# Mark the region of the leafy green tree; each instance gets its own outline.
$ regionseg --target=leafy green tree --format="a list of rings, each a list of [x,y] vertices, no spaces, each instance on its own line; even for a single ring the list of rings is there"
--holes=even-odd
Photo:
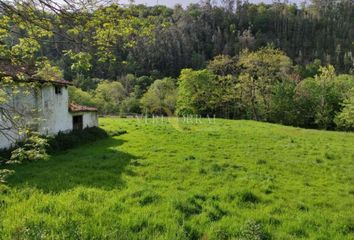
[[[153,77],[149,76],[141,76],[136,79],[136,83],[134,87],[134,95],[138,98],[142,97],[142,96],[148,89],[154,81]]]
[[[37,87],[36,83],[26,82],[28,80],[34,79],[57,80],[62,78],[62,71],[57,67],[52,65],[50,61],[46,58],[40,58],[39,53],[44,49],[40,42],[53,36],[51,32],[24,21],[18,15],[11,12],[2,11],[0,19],[0,97],[0,113],[1,117],[0,124],[0,135],[16,144],[16,148],[12,152],[10,160],[6,158],[5,162],[9,163],[20,163],[26,160],[30,161],[44,159],[46,156],[46,147],[47,141],[35,132],[39,129],[33,129],[41,119],[38,119],[38,109],[31,109],[32,116],[32,120],[25,120],[22,114],[16,108],[10,101],[20,95],[28,95],[30,91],[36,91]],[[0,170],[0,181],[4,181],[4,178],[12,172],[7,170]],[[12,136],[17,135],[24,136],[24,143],[20,146],[17,145],[17,139]],[[14,36],[14,30],[25,33]]]
[[[178,96],[177,107],[177,112],[179,115],[192,114],[200,114],[204,116],[209,115],[215,115],[221,117],[229,118],[240,117],[240,107],[238,103],[240,99],[238,81],[236,77],[230,74],[222,76],[216,75],[208,69],[195,71],[190,69],[183,69],[179,78]]]
[[[207,69],[212,71],[214,74],[222,76],[233,75],[237,75],[238,73],[238,71],[237,62],[235,58],[231,58],[230,56],[226,55],[218,55],[212,60],[208,63]]]
[[[295,96],[296,82],[292,80],[285,80],[275,84],[273,88],[273,91],[271,99],[271,112],[270,116],[269,121],[289,125],[297,125],[297,107],[295,104]]]
[[[318,94],[319,96],[318,84],[314,78],[307,78],[297,84],[294,95],[294,99],[296,111],[296,125],[303,127],[316,127],[315,120],[316,116],[316,107],[318,103]]]
[[[305,67],[301,65],[295,66],[297,67],[297,71],[301,77],[303,79],[311,77],[315,77],[319,72],[319,70],[321,66],[321,61],[320,59],[316,59],[311,63],[307,64]]]
[[[144,112],[155,114],[165,114],[170,115],[174,113],[176,103],[177,91],[174,79],[170,78],[165,78],[160,80],[156,80],[149,88],[148,90],[143,96],[141,100],[141,104]]]
[[[239,77],[242,97],[241,101],[245,109],[247,109],[247,117],[257,120],[268,120],[271,114],[271,98],[273,93],[273,89],[275,85],[287,79],[292,65],[291,60],[281,51],[268,46],[259,50],[254,52],[244,51],[241,55],[238,64],[241,69],[241,73]]]
[[[125,99],[126,95],[126,92],[123,86],[120,82],[114,82],[104,81],[100,83],[99,83],[94,93],[94,101],[97,106],[100,113],[105,114],[118,114],[121,102]]]
[[[82,105],[89,106],[95,106],[96,104],[92,93],[86,92],[80,89],[73,86],[69,86],[68,88],[69,94],[69,101],[72,102]]]
[[[349,92],[347,98],[344,102],[342,111],[338,113],[338,114],[336,117],[335,122],[338,128],[341,129],[350,130],[354,130],[354,86]]]
[[[116,61],[116,56],[114,53],[114,49],[119,46],[126,48],[130,48],[136,45],[137,38],[144,38],[147,42],[151,37],[152,31],[155,27],[153,23],[153,15],[146,18],[137,16],[134,13],[134,9],[125,9],[117,5],[113,4],[110,6],[101,8],[94,12],[93,16],[88,22],[86,26],[91,34],[93,33],[92,38],[94,46],[97,47],[98,52],[97,53],[100,61]]]
[[[339,103],[338,98],[339,97],[337,92],[335,92],[334,83],[335,85],[335,70],[333,66],[329,65],[329,66],[320,68],[320,74],[315,76],[316,83],[317,81],[319,94],[318,95],[318,104],[317,102],[315,121],[317,125],[321,128],[327,129],[333,124],[333,120],[335,116],[336,106]]]
[[[235,1],[228,1],[234,4],[213,4],[209,1],[192,5],[184,9],[179,6],[172,8],[157,6],[152,7],[131,5],[122,7],[109,1],[79,1],[66,0],[59,3],[49,0],[15,1],[0,1],[2,12],[7,22],[4,28],[11,29],[11,34],[4,42],[21,44],[13,49],[16,56],[22,56],[26,63],[31,62],[28,58],[33,53],[45,56],[52,62],[58,63],[63,69],[67,79],[76,78],[76,73],[72,73],[70,61],[63,51],[71,51],[75,54],[86,53],[92,55],[90,77],[115,80],[119,76],[133,73],[137,76],[149,75],[153,72],[160,72],[159,79],[168,76],[177,77],[182,68],[191,68],[200,69],[217,55],[228,55],[232,58],[247,48],[253,50],[272,44],[286,53],[299,67],[299,72],[303,78],[314,77],[319,66],[318,62],[334,65],[338,73],[349,73],[353,67],[353,33],[352,18],[354,6],[351,0],[329,1],[325,4],[308,4],[297,7],[293,4],[275,2],[271,4],[250,4],[246,1],[236,1],[237,9],[233,8]],[[102,2],[106,4],[92,4]]]
[[[178,89],[177,108],[176,110],[178,115],[193,114],[198,114],[207,115],[211,108],[210,104],[213,97],[213,92],[215,84],[215,80],[217,76],[208,70],[201,70],[195,71],[191,69],[183,69],[179,78],[178,83]]]
[[[343,102],[347,97],[348,93],[354,86],[354,75],[342,74],[339,75],[335,77],[334,92],[336,92],[338,95],[339,102]]]
[[[336,115],[341,109],[341,104],[346,97],[346,93],[354,86],[354,82],[352,78],[344,75],[336,76],[334,67],[330,65],[324,67],[320,67],[319,74],[314,77],[316,78],[308,78],[300,82],[297,87],[295,97],[295,103],[298,114],[297,120],[300,126],[307,126],[323,128],[323,129],[334,128],[334,119]]]
[[[123,116],[124,116],[128,114],[140,114],[141,112],[141,108],[140,99],[138,99],[134,96],[130,96],[122,101],[120,107],[120,115]]]
[[[213,110],[209,110],[209,115],[214,115],[218,117],[229,118],[238,118],[242,117],[242,109],[240,105],[241,98],[240,91],[240,85],[238,80],[236,76],[230,74],[225,76],[215,76],[212,88],[211,91],[213,92],[209,101],[210,107]]]
[[[37,62],[37,70],[36,74],[33,75],[41,79],[50,80],[48,81],[62,80],[63,78],[63,73],[61,69],[57,66],[55,66],[51,65],[50,61],[46,59]]]

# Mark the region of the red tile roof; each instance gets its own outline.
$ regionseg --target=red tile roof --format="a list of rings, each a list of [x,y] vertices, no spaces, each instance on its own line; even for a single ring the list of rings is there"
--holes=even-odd
[[[72,102],[69,106],[69,111],[72,112],[96,112],[97,110],[97,108],[93,107],[83,106],[73,103]]]

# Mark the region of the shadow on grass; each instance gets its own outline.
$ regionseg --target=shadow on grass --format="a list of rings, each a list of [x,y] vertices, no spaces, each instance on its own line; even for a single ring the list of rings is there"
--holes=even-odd
[[[121,177],[130,161],[138,158],[130,154],[119,151],[119,147],[126,141],[114,138],[102,140],[89,144],[84,145],[50,157],[48,160],[22,164],[11,168],[16,171],[15,174],[8,178],[8,184],[12,187],[22,187],[24,186],[35,187],[46,192],[59,192],[71,189],[78,186],[98,188],[109,190],[109,189],[120,188],[124,186],[124,182]]]

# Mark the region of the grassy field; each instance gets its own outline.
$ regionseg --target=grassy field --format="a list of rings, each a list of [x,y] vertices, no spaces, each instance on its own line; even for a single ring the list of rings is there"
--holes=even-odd
[[[188,123],[171,119],[162,121],[106,118],[100,120],[102,127],[110,131],[125,129],[126,134],[103,140],[56,155],[45,161],[15,166],[16,174],[9,178],[7,186],[0,186],[0,239],[179,239],[337,239],[354,239],[354,134],[300,129],[250,121],[217,120]]]

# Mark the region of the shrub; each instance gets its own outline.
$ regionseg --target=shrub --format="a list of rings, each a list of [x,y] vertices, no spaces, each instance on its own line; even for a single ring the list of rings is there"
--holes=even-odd
[[[120,130],[113,132],[109,134],[104,130],[100,128],[96,127],[88,128],[82,130],[77,130],[67,133],[60,132],[55,136],[46,138],[37,134],[33,134],[23,142],[17,143],[18,148],[6,149],[0,151],[0,164],[8,162],[11,163],[18,162],[24,160],[30,160],[28,161],[39,160],[45,158],[47,153],[55,152],[72,148],[79,145],[95,141],[99,139],[103,139],[108,137],[109,135],[114,136],[119,136],[127,132],[124,130]],[[9,162],[10,157],[12,161]]]
[[[29,135],[24,142],[20,144],[20,146],[11,152],[11,159],[9,163],[21,163],[27,161],[35,161],[42,160],[47,158],[47,153],[46,149],[48,148],[48,143],[47,139],[43,137],[36,133],[30,133]]]
[[[13,174],[14,172],[14,171],[6,169],[0,169],[0,183],[5,183],[5,180],[8,176]]]
[[[0,153],[0,165],[5,163],[10,155],[11,153],[6,150],[1,150]]]
[[[55,152],[69,149],[76,146],[87,143],[95,141],[99,139],[103,139],[108,137],[108,136],[107,132],[100,128],[96,127],[91,127],[93,128],[87,128],[83,130],[76,130],[68,133],[64,133],[60,132],[59,134],[54,137],[49,138],[48,142],[49,146],[48,151],[51,152]]]

